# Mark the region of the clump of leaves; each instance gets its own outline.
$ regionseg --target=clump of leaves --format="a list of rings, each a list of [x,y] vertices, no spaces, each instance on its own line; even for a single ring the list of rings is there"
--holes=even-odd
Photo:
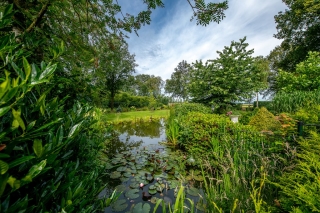
[[[300,212],[320,212],[320,202],[319,204],[320,196],[319,192],[320,184],[319,178],[320,176],[320,135],[314,132],[311,132],[310,138],[301,140],[299,143],[301,151],[298,152],[298,157],[296,161],[296,166],[291,170],[290,170],[280,177],[280,181],[279,184],[274,184],[281,188],[281,195],[280,201],[281,207],[287,211]]]
[[[254,126],[257,130],[261,131],[265,130],[266,131],[273,131],[280,130],[281,128],[281,124],[275,117],[275,116],[264,107],[262,107],[250,120],[249,125]]]

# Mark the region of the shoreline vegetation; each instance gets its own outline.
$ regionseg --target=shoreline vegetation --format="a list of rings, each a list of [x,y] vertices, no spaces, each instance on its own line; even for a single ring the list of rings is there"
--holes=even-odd
[[[127,112],[115,113],[117,112],[111,113],[107,113],[103,116],[105,121],[108,122],[116,124],[118,123],[132,121],[138,122],[139,121],[151,121],[155,119],[166,118],[168,118],[170,113],[170,110],[156,110],[152,111],[148,110],[150,111],[135,111]]]

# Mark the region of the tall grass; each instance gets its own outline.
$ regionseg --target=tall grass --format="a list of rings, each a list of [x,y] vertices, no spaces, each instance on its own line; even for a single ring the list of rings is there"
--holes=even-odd
[[[277,93],[273,99],[273,107],[276,113],[286,112],[290,113],[295,112],[300,108],[305,107],[311,107],[309,106],[320,104],[320,90],[315,90],[317,91],[295,91],[291,93],[285,93],[283,92]]]
[[[179,131],[180,131],[179,124],[175,116],[175,110],[176,109],[172,108],[170,110],[170,115],[167,120],[166,123],[166,134],[168,142],[169,143],[173,145],[173,146],[177,146],[178,141]]]
[[[187,212],[189,213],[193,213],[195,212],[195,208],[194,203],[191,199],[187,198],[186,199],[185,191],[185,187],[182,185],[181,185],[178,192],[177,197],[174,204],[170,205],[169,203],[168,208],[167,210],[166,208],[163,199],[159,199],[155,205],[153,213],[157,213],[156,212],[160,204],[162,204],[162,213],[183,213]],[[191,206],[187,206],[186,204],[186,201],[188,201],[190,205]]]

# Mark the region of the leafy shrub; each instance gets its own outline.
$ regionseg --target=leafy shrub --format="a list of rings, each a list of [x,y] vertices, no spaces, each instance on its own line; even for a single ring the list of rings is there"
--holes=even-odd
[[[296,161],[296,165],[289,170],[282,176],[281,175],[279,184],[275,183],[281,190],[280,204],[283,209],[288,212],[320,212],[320,192],[319,194],[320,183],[319,179],[320,175],[320,135],[312,131],[310,139],[304,139],[299,142],[300,148],[298,153],[298,157]]]
[[[181,130],[178,139],[178,144],[186,149],[187,151],[192,152],[195,150],[202,152],[206,152],[210,147],[210,142],[212,137],[215,136],[217,137],[219,133],[224,131],[229,126],[233,124],[228,117],[214,114],[206,114],[199,112],[189,112],[186,116],[179,119],[179,122]]]
[[[103,138],[98,137],[92,125],[95,121],[90,114],[91,109],[87,106],[83,106],[78,103],[69,109],[65,108],[67,97],[61,100],[57,98],[49,98],[49,94],[52,87],[51,81],[57,66],[56,64],[41,62],[39,67],[35,64],[30,64],[24,56],[29,56],[24,50],[19,48],[20,44],[16,44],[14,36],[9,34],[0,38],[0,50],[1,60],[6,57],[6,61],[0,71],[0,182],[1,212],[13,213],[18,212],[93,212],[97,210],[94,201],[101,190],[101,183],[98,176],[104,171],[97,158]],[[12,4],[6,8],[5,13],[12,11]],[[13,16],[5,14],[2,18]]]
[[[239,118],[239,123],[243,124],[244,125],[248,125],[250,121],[250,120],[259,110],[259,108],[254,108],[254,110],[252,111],[241,111],[241,116]]]
[[[275,116],[264,107],[262,107],[250,120],[249,125],[253,126],[259,131],[265,130],[266,131],[273,131],[280,130],[281,126],[280,122],[275,118]]]
[[[207,113],[211,113],[211,109],[210,108],[205,106],[201,104],[195,103],[183,103],[181,104],[175,104],[174,106],[174,110],[170,115],[170,116],[177,117],[185,116],[190,112],[196,112]]]

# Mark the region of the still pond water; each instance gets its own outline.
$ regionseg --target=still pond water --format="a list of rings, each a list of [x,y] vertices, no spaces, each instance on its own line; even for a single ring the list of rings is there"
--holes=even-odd
[[[185,167],[186,156],[180,154],[163,144],[166,140],[164,119],[159,121],[130,123],[124,123],[115,127],[116,132],[119,134],[109,150],[113,156],[108,167],[106,180],[109,186],[100,194],[108,196],[115,189],[123,192],[115,203],[109,207],[105,209],[105,213],[119,212],[122,213],[144,213],[153,212],[154,206],[158,199],[164,200],[166,206],[174,203],[181,181],[183,181],[187,193],[186,197],[192,199],[198,208],[194,212],[201,212],[203,200],[199,198],[199,194],[203,194],[201,187],[201,175],[198,171],[194,171],[191,166]],[[161,203],[156,212],[158,213],[162,212],[162,205]]]

